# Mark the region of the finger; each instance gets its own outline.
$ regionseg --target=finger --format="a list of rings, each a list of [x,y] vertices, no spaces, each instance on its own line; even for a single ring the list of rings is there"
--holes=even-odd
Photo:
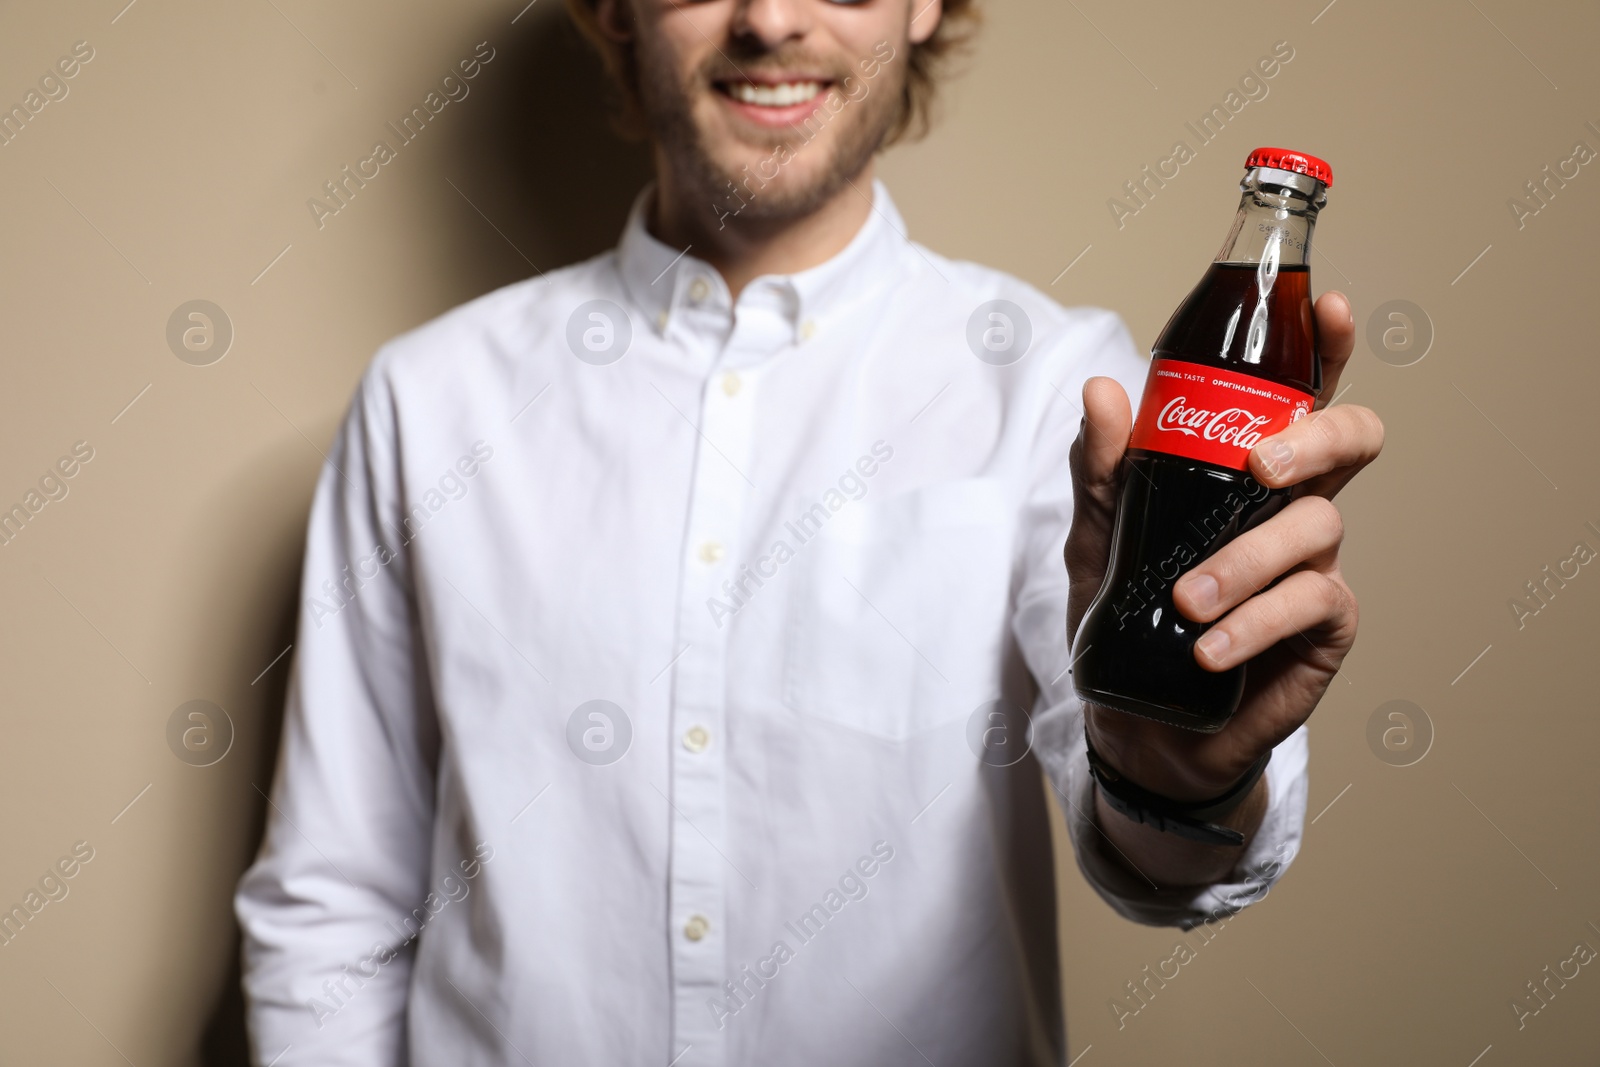
[[[1337,508],[1323,496],[1308,496],[1295,500],[1268,521],[1242,535],[1181,577],[1174,587],[1174,603],[1185,616],[1195,621],[1209,622],[1263,590],[1275,580],[1302,565],[1331,562],[1343,536],[1343,521]]]
[[[1114,509],[1122,459],[1132,430],[1132,413],[1128,397],[1118,382],[1108,377],[1093,377],[1085,383],[1082,394],[1084,423],[1078,442],[1073,451],[1073,471],[1077,496],[1075,508],[1085,503]]]
[[[1322,365],[1323,383],[1318,406],[1326,406],[1337,393],[1339,379],[1353,352],[1355,337],[1352,306],[1347,296],[1340,291],[1332,290],[1318,298],[1314,306],[1318,344],[1318,355]]]
[[[1249,455],[1250,472],[1265,485],[1276,488],[1306,483],[1330,472],[1338,471],[1337,477],[1307,488],[1325,495],[1331,495],[1380,453],[1384,440],[1384,426],[1376,413],[1360,405],[1343,405],[1319,410],[1256,445]]]
[[[1316,570],[1303,570],[1294,573],[1272,588],[1245,601],[1208,630],[1195,645],[1195,661],[1204,669],[1215,672],[1230,669],[1291,638],[1303,642],[1322,668],[1336,671],[1354,636],[1356,613],[1354,596],[1339,576]],[[1313,631],[1332,632],[1332,639],[1313,640],[1306,635]]]

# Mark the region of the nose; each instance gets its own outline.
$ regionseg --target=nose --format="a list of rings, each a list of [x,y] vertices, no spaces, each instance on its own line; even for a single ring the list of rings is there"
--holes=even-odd
[[[736,9],[730,29],[735,37],[743,37],[759,41],[767,51],[774,49],[787,40],[804,37],[811,27],[810,6],[813,0],[743,0]]]

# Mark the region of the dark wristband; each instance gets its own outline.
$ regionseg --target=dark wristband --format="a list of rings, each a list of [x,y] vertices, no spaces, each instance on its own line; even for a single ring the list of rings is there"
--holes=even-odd
[[[1225,816],[1239,806],[1249,794],[1270,761],[1271,750],[1261,756],[1238,782],[1224,793],[1212,798],[1189,802],[1181,802],[1150,791],[1127,780],[1102,760],[1088,739],[1086,730],[1085,739],[1090,770],[1110,806],[1128,819],[1201,843],[1240,847],[1246,839],[1240,831],[1217,825],[1211,821]]]

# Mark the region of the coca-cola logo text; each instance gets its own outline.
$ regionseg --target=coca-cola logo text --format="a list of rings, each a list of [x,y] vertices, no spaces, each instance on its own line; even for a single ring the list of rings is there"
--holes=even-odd
[[[1316,397],[1291,387],[1225,369],[1160,358],[1154,363],[1130,440],[1130,448],[1169,454],[1243,471],[1250,451],[1266,438],[1307,414]]]
[[[1259,427],[1269,424],[1270,417],[1256,414],[1242,407],[1233,407],[1217,411],[1189,406],[1186,395],[1172,398],[1161,410],[1157,420],[1157,430],[1175,431],[1189,436],[1249,450],[1259,442],[1264,433]]]

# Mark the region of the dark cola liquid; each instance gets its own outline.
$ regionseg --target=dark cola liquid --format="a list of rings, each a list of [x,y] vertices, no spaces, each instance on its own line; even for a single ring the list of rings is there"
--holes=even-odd
[[[1080,624],[1073,647],[1075,689],[1084,700],[1206,733],[1220,729],[1237,708],[1245,685],[1245,666],[1216,674],[1202,669],[1194,659],[1194,644],[1210,626],[1184,618],[1173,606],[1172,589],[1178,577],[1287,503],[1289,490],[1270,490],[1245,472],[1162,452],[1129,449],[1105,582]],[[1257,264],[1215,264],[1174,314],[1151,351],[1155,359],[1172,359],[1244,374],[1315,395],[1321,388],[1309,294],[1309,271],[1304,265],[1282,266],[1270,276]]]

